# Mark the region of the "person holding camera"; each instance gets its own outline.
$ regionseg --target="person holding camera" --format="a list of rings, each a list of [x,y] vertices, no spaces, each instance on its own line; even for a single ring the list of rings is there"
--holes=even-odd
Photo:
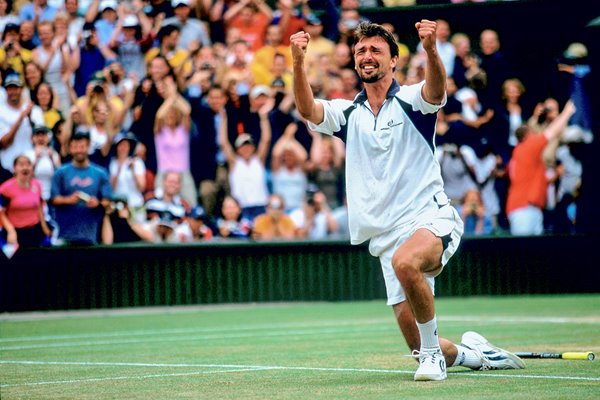
[[[5,71],[11,69],[17,73],[18,73],[22,80],[24,77],[24,68],[26,63],[32,60],[32,54],[30,50],[22,47],[19,40],[20,34],[20,25],[13,23],[7,23],[2,34],[2,45],[0,48],[0,67]]]
[[[318,187],[311,185],[306,192],[305,202],[302,207],[297,208],[290,213],[290,217],[294,222],[296,226],[296,237],[315,240],[327,238],[330,234],[336,233],[338,229],[338,225],[328,205],[327,199],[322,191]]]
[[[135,221],[142,222],[146,219],[145,213],[143,209],[144,203],[144,196],[143,194],[146,189],[146,168],[144,162],[139,158],[134,156],[134,151],[137,141],[136,136],[129,132],[123,132],[116,135],[113,142],[114,150],[114,155],[111,160],[109,166],[109,174],[112,187],[115,194],[125,199],[130,211],[131,216]]]

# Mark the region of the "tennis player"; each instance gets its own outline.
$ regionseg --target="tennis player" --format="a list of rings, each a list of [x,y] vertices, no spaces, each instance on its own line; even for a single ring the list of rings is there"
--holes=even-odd
[[[354,64],[365,88],[353,100],[315,100],[304,68],[304,58],[311,35],[301,31],[290,37],[293,59],[294,83],[293,90],[298,111],[309,123],[310,128],[322,133],[339,137],[345,142],[347,154],[346,174],[349,223],[352,244],[358,244],[370,239],[369,252],[380,259],[387,290],[388,304],[392,306],[401,331],[419,364],[414,380],[442,380],[447,377],[446,365],[459,365],[475,369],[494,369],[523,368],[524,364],[517,356],[489,344],[485,338],[474,332],[464,333],[462,345],[456,345],[448,340],[439,338],[434,307],[434,280],[457,249],[464,228],[461,219],[444,192],[440,169],[434,153],[436,113],[446,102],[445,82],[446,74],[436,48],[436,22],[423,20],[415,24],[427,58],[424,81],[413,85],[401,86],[394,80],[394,72],[398,59],[398,47],[391,33],[379,24],[362,23],[355,29]]]

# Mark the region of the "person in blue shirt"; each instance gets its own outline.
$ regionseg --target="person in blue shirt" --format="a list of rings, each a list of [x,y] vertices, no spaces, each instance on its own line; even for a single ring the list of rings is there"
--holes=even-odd
[[[69,141],[69,150],[73,158],[71,162],[60,167],[53,175],[50,200],[55,209],[55,216],[59,229],[58,244],[88,245],[99,244],[101,227],[105,211],[109,206],[113,195],[109,177],[107,171],[89,160],[88,152],[90,144],[90,136],[88,131],[78,129],[71,137]]]

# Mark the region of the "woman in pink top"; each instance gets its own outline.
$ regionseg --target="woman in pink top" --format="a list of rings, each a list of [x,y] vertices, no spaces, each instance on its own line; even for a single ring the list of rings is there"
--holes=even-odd
[[[0,221],[3,227],[2,234],[3,239],[9,244],[22,246],[41,246],[45,238],[50,236],[51,232],[44,218],[41,182],[33,178],[33,165],[30,159],[25,155],[21,155],[14,159],[14,176],[0,185]]]
[[[156,83],[158,92],[165,99],[156,114],[154,133],[157,163],[157,173],[155,181],[159,185],[162,181],[162,176],[167,172],[178,172],[181,177],[181,196],[194,208],[197,204],[197,194],[194,181],[190,169],[190,150],[191,108],[189,104],[179,93],[175,82],[171,77],[167,77],[161,82]]]

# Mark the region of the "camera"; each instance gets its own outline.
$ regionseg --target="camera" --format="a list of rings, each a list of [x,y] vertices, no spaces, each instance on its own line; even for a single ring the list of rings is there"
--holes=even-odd
[[[14,44],[13,42],[9,42],[6,47],[6,50],[9,51],[13,49],[14,48]]]
[[[212,68],[213,68],[211,64],[206,62],[201,65],[200,70],[212,70]]]
[[[103,87],[100,85],[98,84],[93,87],[93,92],[96,93],[103,93],[104,91]]]

